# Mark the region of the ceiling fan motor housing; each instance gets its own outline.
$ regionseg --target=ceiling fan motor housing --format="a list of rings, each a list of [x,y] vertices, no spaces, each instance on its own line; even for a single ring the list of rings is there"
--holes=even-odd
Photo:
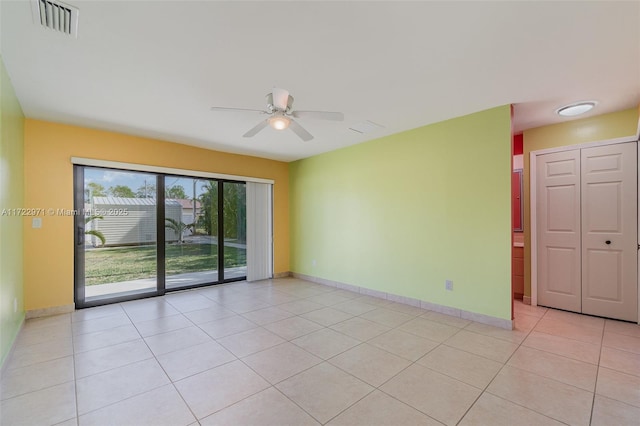
[[[269,93],[265,95],[267,102],[267,108],[270,113],[274,113],[272,112],[277,111],[280,110],[274,106],[273,99],[273,93]],[[291,95],[288,95],[287,104],[286,110],[282,111],[286,114],[290,114],[292,107],[294,99]]]

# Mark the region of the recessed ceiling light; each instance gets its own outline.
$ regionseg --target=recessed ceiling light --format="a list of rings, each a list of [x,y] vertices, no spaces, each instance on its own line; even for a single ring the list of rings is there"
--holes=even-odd
[[[569,117],[580,115],[589,111],[595,107],[596,103],[595,101],[588,101],[586,102],[581,102],[568,105],[562,107],[556,110],[557,114],[562,116]]]

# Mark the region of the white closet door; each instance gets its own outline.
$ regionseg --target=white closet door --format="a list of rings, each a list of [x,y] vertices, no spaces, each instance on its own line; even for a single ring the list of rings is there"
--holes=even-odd
[[[536,174],[537,186],[536,212],[537,218],[538,304],[576,312],[581,312],[581,265],[580,188],[580,150],[575,150],[542,155],[538,157]]]
[[[262,183],[246,182],[247,206],[247,281],[252,281],[273,278],[273,255],[272,232],[272,185]]]
[[[637,162],[636,143],[627,143],[583,149],[581,159],[582,179],[582,313],[637,322],[638,297],[637,274]]]

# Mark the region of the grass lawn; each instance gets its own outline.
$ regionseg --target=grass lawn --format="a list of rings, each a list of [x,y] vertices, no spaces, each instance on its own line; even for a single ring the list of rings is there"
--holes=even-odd
[[[85,252],[85,285],[92,285],[119,282],[152,277],[156,277],[156,250],[155,246],[146,246],[122,247],[90,249]],[[169,244],[165,246],[167,276],[184,273],[216,270],[218,259],[216,244],[186,244]],[[246,250],[233,247],[225,247],[225,253],[224,266],[228,268],[246,265]]]

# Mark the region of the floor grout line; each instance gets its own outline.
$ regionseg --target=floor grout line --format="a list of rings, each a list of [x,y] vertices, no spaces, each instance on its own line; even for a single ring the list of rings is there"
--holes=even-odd
[[[186,401],[175,385],[175,382],[171,378],[164,367],[157,358],[157,357],[148,344],[145,338],[143,337],[135,323],[131,318],[124,308],[123,309],[136,329],[142,340],[151,354],[153,358],[162,370],[173,388],[180,397],[187,408],[192,415],[195,420],[199,423],[198,419],[193,410]],[[185,318],[191,322],[189,318]],[[181,312],[180,316],[181,315],[185,316]]]
[[[482,396],[486,392],[492,395],[488,390],[491,385],[502,371],[504,370],[508,363],[534,329],[542,318],[541,316],[536,322],[534,326],[528,331],[524,339],[519,343],[517,348],[510,355],[493,377],[482,390],[476,399],[470,406],[460,419],[457,424],[461,422]],[[527,407],[522,407],[532,411],[538,412]],[[517,405],[521,405],[509,400],[508,401]],[[501,398],[495,394],[494,396]],[[514,319],[514,326],[515,324],[515,317]],[[537,414],[545,415],[541,413]]]
[[[601,336],[600,349],[598,359],[596,375],[596,379],[594,384],[593,395],[590,413],[589,424],[591,424],[593,420],[593,413],[595,405],[595,400],[597,393],[597,389],[598,381],[600,374],[600,370],[601,366],[600,365],[602,357],[602,351],[604,347],[604,336],[606,323],[603,327]]]
[[[569,360],[584,362],[564,355],[525,345],[526,339],[534,332],[545,334],[568,340],[596,346],[596,344],[551,333],[535,330],[543,319],[561,322],[568,324],[572,327],[583,328],[589,326],[577,324],[560,318],[555,318],[553,314],[549,314],[549,312],[556,312],[548,309],[540,316],[529,314],[525,312],[520,313],[536,319],[535,323],[529,328],[524,337],[518,343],[512,340],[502,339],[478,331],[466,329],[471,325],[476,323],[470,322],[462,327],[455,326],[423,316],[434,311],[424,310],[418,313],[405,311],[388,307],[370,305],[373,309],[356,315],[347,311],[343,311],[333,306],[347,303],[350,301],[357,301],[364,296],[351,298],[326,305],[320,306],[313,310],[297,314],[288,311],[292,316],[275,321],[271,321],[263,324],[257,324],[244,316],[249,313],[264,309],[278,308],[279,305],[301,301],[313,301],[311,299],[320,297],[336,291],[349,291],[336,288],[321,292],[312,295],[302,296],[295,294],[300,292],[287,293],[279,290],[272,284],[267,293],[271,293],[277,291],[295,298],[296,299],[280,303],[259,298],[261,304],[264,301],[268,306],[240,313],[209,297],[194,290],[190,290],[179,294],[189,294],[189,291],[193,291],[197,295],[215,303],[215,307],[221,307],[234,313],[232,316],[218,318],[202,323],[197,324],[185,314],[199,310],[208,310],[211,306],[200,309],[183,312],[180,307],[182,304],[175,301],[176,305],[167,299],[166,303],[177,311],[175,316],[180,315],[188,321],[191,325],[172,330],[164,331],[143,337],[137,324],[144,321],[134,321],[127,310],[120,304],[122,311],[136,331],[139,337],[144,343],[151,354],[151,358],[146,358],[145,360],[153,359],[161,368],[169,383],[142,392],[104,406],[91,411],[93,412],[155,390],[170,383],[175,391],[179,394],[182,401],[186,406],[193,417],[199,422],[198,418],[193,411],[193,410],[176,387],[176,383],[180,381],[222,366],[232,362],[239,361],[259,377],[269,384],[267,388],[254,393],[215,411],[215,414],[256,395],[268,389],[273,388],[308,415],[315,419],[310,413],[280,390],[277,385],[317,366],[326,363],[331,366],[367,385],[372,387],[372,390],[336,414],[324,423],[328,423],[346,411],[350,409],[377,390],[399,402],[432,418],[428,413],[425,413],[407,403],[396,398],[388,394],[381,389],[384,385],[395,378],[407,369],[415,365],[422,367],[443,375],[464,384],[480,390],[480,393],[467,409],[458,422],[462,421],[469,412],[476,404],[485,392],[491,395],[494,395],[487,390],[505,368],[519,349],[523,347],[535,350],[539,350]],[[505,362],[497,361],[501,364],[500,368],[484,388],[479,388],[474,385],[470,385],[466,382],[424,365],[418,363],[418,361],[439,348],[444,346],[451,347],[445,343],[458,334],[464,330],[486,338],[494,339],[513,344],[517,346],[509,356]],[[207,336],[208,341],[173,350],[167,353],[167,354],[209,342],[214,342],[232,354],[235,359],[223,363],[175,381],[171,379],[165,368],[160,362],[157,355],[152,351],[146,339],[158,335],[178,331],[190,327],[195,327]],[[405,324],[418,318],[422,318],[429,321],[450,327],[457,328],[456,332],[442,341],[438,342],[434,341],[437,345],[427,351],[415,360],[405,358],[384,348],[374,345],[369,342],[387,333],[395,331],[400,331],[413,335],[422,339],[432,340],[400,328]],[[223,338],[242,333],[246,331],[235,332],[225,336],[214,338],[203,329],[200,325],[232,317],[236,315],[256,325],[252,330],[259,328],[275,335],[284,340],[282,343],[265,348],[241,358],[236,355],[219,342],[218,340]],[[409,362],[407,366],[395,373],[378,386],[371,385],[348,371],[343,369],[337,365],[330,363],[332,359],[360,346],[370,346]],[[320,359],[320,361],[307,368],[297,372],[273,384],[244,361],[244,358],[275,348],[286,343],[293,344],[298,348]],[[302,316],[307,313],[328,308],[335,309],[352,316],[349,318],[330,325],[318,323],[322,328],[299,335],[291,339],[285,338],[273,332],[266,328],[268,325],[294,318],[299,318],[309,321],[316,322]],[[366,339],[362,340],[340,331],[332,328],[337,325],[356,318],[372,321],[362,316],[370,312],[384,309],[395,313],[409,316],[410,318],[393,326],[389,326],[386,322],[373,321],[375,324],[390,328],[388,330]],[[325,359],[302,347],[292,341],[323,330],[329,330],[358,341],[359,343]],[[103,320],[112,315],[108,315],[81,321],[73,321],[73,315],[68,313],[70,321],[68,325],[71,332],[71,357],[73,365],[73,377],[75,400],[75,413],[77,421],[79,421],[78,390],[77,383],[78,381],[76,363],[76,355],[96,350],[104,349],[133,341],[137,339],[120,342],[102,347],[76,353],[76,337],[87,334],[103,332],[117,328],[125,325],[120,325],[115,327],[93,331],[88,333],[83,333],[77,336],[73,331],[73,324],[77,322],[96,320]],[[602,353],[604,349],[604,341],[605,333],[612,333],[627,337],[626,335],[606,330],[606,321],[600,330],[600,340],[598,356],[596,379],[592,393],[593,395],[591,403],[590,418],[590,422],[593,418],[597,383],[601,367]],[[523,369],[522,370],[539,377],[555,381],[564,385],[572,386],[584,391],[585,390],[570,384]],[[548,418],[552,417],[532,409],[509,400],[507,401]],[[480,355],[474,353],[467,350],[453,347],[455,349],[496,362],[496,360]],[[99,374],[104,372],[113,370],[131,364],[127,364],[89,375]],[[234,295],[243,295],[246,289],[238,290]],[[145,321],[156,321],[164,317],[158,318],[151,318]],[[48,359],[33,364],[52,361]],[[635,353],[622,349],[616,349],[625,352]],[[248,290],[246,296],[250,298],[250,290]],[[608,398],[614,401],[623,402],[616,399]],[[510,366],[508,367],[522,369],[516,366]],[[304,289],[311,289],[314,287],[310,286]],[[67,356],[55,358],[57,359],[64,358]],[[625,404],[631,407],[634,405]],[[212,290],[211,287],[206,290]],[[142,362],[139,360],[133,362]],[[328,296],[326,299],[331,300]],[[367,304],[366,302],[359,302]]]

